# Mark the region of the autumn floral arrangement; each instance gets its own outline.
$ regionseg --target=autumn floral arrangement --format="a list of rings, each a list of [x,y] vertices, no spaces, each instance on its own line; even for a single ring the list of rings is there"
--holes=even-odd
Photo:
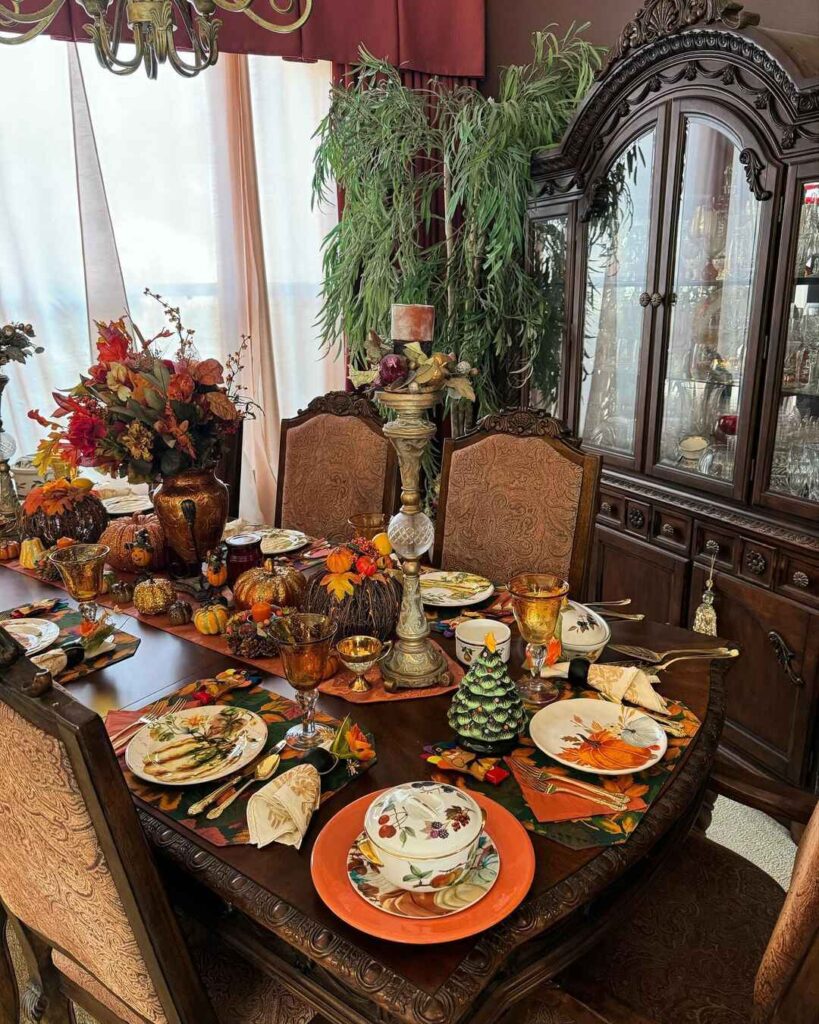
[[[354,635],[371,635],[385,641],[393,634],[399,615],[402,592],[402,577],[392,558],[392,547],[386,533],[380,533],[371,540],[361,537],[334,548],[325,559],[326,573],[316,573],[309,582],[304,610],[330,615],[338,624],[337,640]]]
[[[194,344],[194,331],[183,326],[180,310],[146,289],[146,293],[161,304],[170,326],[146,340],[136,325],[123,319],[107,323],[98,323],[97,360],[70,391],[54,393],[57,408],[50,420],[33,409],[28,415],[49,431],[32,460],[42,475],[51,468],[71,477],[79,467],[93,467],[134,482],[154,481],[158,476],[170,476],[184,470],[210,467],[217,461],[227,437],[236,432],[242,420],[253,415],[256,407],[238,381],[249,338],[243,335],[240,347],[223,364],[214,358],[200,359]],[[172,337],[176,346],[170,355],[162,347]]]

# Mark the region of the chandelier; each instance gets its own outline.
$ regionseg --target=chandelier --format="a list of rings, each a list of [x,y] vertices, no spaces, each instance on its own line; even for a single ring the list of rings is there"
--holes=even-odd
[[[222,22],[215,15],[218,10],[244,14],[264,29],[279,34],[291,33],[299,29],[310,16],[314,0],[307,0],[300,16],[289,23],[277,24],[267,20],[251,7],[253,0],[172,0],[77,0],[92,22],[82,26],[93,42],[97,57],[102,66],[117,75],[130,75],[144,65],[148,78],[156,79],[159,66],[167,61],[176,72],[185,77],[193,77],[216,63],[218,56],[218,35]],[[19,44],[35,37],[47,29],[68,0],[52,0],[38,12],[23,13],[21,0],[0,0],[0,30],[11,29],[20,34],[10,36],[0,35],[0,43]],[[266,0],[271,9],[279,15],[293,14],[297,0]],[[119,57],[121,43],[134,43],[133,56]],[[181,50],[191,52],[184,58],[180,55],[175,34],[178,30]]]

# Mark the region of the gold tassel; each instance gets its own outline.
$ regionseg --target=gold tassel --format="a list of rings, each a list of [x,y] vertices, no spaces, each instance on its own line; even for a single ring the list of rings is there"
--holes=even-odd
[[[700,605],[696,609],[693,626],[693,630],[701,634],[713,636],[717,636],[717,618],[714,606],[715,595],[713,589],[714,581],[713,576],[715,559],[713,555],[709,573]]]

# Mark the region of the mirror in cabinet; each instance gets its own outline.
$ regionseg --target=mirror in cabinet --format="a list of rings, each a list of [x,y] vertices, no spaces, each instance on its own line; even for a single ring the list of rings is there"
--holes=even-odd
[[[684,115],[682,126],[682,144],[671,276],[661,427],[658,442],[658,464],[730,484],[735,476],[739,432],[745,428],[740,419],[747,351],[752,330],[760,221],[760,203],[752,193],[741,158],[742,145],[725,126],[705,116]]]
[[[556,212],[532,220],[530,228],[530,240],[529,263],[532,276],[546,300],[549,315],[543,347],[560,353],[560,361],[549,366],[554,370],[552,378],[544,380],[545,373],[538,373],[540,387],[531,387],[529,394],[529,407],[546,410],[550,415],[561,416],[559,403],[566,344],[567,263],[569,238],[569,214]]]
[[[612,163],[605,177],[596,186],[587,225],[584,333],[581,360],[580,407],[579,431],[586,444],[631,459],[635,453],[635,429],[646,304],[652,229],[652,186],[655,156],[655,129],[650,129],[633,141]]]
[[[788,294],[788,315],[783,358],[779,382],[779,395],[769,487],[772,492],[811,502],[819,502],[819,177],[800,184],[795,259]]]

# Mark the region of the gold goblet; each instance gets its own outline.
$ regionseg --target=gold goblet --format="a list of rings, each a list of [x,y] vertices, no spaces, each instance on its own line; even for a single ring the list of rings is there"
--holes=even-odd
[[[351,692],[367,692],[371,688],[369,683],[364,679],[365,674],[388,653],[392,646],[392,641],[383,642],[376,637],[364,635],[357,635],[345,638],[336,645],[336,651],[344,667],[353,672],[356,679],[350,684]]]
[[[387,517],[381,512],[358,513],[349,517],[347,522],[352,532],[352,538],[361,537],[370,540],[378,534],[387,531]]]
[[[315,707],[317,699],[317,688],[325,674],[334,636],[337,628],[336,624],[329,616],[309,613],[293,613],[271,621],[270,631],[279,648],[287,680],[295,690],[297,699],[303,713],[301,725],[292,727],[286,734],[288,744],[298,750],[310,750],[333,738],[333,730],[315,723]]]
[[[51,553],[50,558],[58,570],[68,592],[79,604],[79,609],[85,623],[95,623],[98,607],[95,599],[102,589],[104,565],[110,549],[106,545],[77,543],[57,550]]]
[[[521,635],[528,645],[531,667],[531,681],[518,683],[522,698],[529,704],[547,704],[557,699],[560,692],[552,681],[542,681],[540,673],[546,656],[546,647],[554,635],[562,603],[569,590],[569,583],[556,574],[548,573],[522,573],[510,580],[508,584],[513,613]]]

